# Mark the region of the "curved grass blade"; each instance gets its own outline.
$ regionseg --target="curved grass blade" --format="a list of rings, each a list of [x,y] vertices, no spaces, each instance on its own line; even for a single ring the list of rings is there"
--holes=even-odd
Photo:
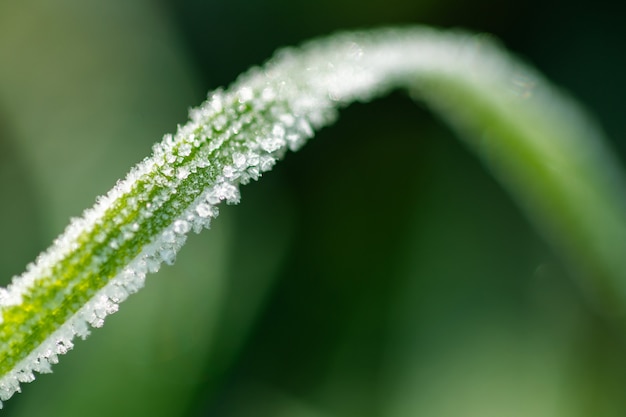
[[[162,263],[172,264],[188,233],[208,228],[222,202],[233,204],[239,202],[239,186],[259,178],[290,150],[298,150],[315,131],[334,122],[340,109],[354,101],[366,101],[401,87],[425,101],[456,129],[501,179],[586,284],[609,298],[600,298],[616,308],[623,308],[626,294],[622,277],[626,268],[626,260],[622,253],[626,239],[624,186],[617,164],[605,147],[601,134],[580,108],[531,69],[517,61],[485,37],[423,28],[406,28],[342,34],[281,51],[262,68],[256,68],[241,77],[228,90],[212,92],[206,102],[190,112],[190,121],[154,146],[152,156],[144,160],[79,219],[74,219],[56,242],[5,289],[0,290],[0,401],[10,398],[22,382],[32,382],[35,372],[48,372],[59,356],[72,348],[75,336],[85,338],[92,327],[101,327],[106,316],[118,310],[118,304],[142,287],[146,274],[157,271]]]

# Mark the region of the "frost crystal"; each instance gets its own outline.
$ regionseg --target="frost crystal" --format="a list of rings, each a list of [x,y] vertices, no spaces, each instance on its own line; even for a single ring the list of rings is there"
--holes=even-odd
[[[212,206],[208,204],[200,204],[196,207],[196,211],[198,215],[202,218],[207,218],[212,216]]]

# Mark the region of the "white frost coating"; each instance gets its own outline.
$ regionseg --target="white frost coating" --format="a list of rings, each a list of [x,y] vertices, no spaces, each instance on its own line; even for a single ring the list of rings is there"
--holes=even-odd
[[[190,229],[190,222],[194,222],[196,232],[210,225],[210,217],[217,215],[217,211],[212,211],[210,216],[202,217],[193,214],[194,207],[189,207],[184,214],[169,227],[152,243],[146,246],[140,255],[125,268],[82,307],[43,343],[15,366],[11,372],[4,376],[0,381],[0,401],[8,400],[15,392],[20,392],[19,382],[32,382],[35,378],[33,372],[44,373],[51,373],[51,365],[58,363],[58,355],[64,354],[73,348],[73,337],[77,336],[84,340],[90,333],[89,326],[97,328],[102,326],[106,316],[117,311],[119,304],[131,294],[136,292],[144,286],[146,274],[157,272],[162,262],[174,261],[162,253],[166,251],[171,251],[173,257],[185,242],[186,236]],[[201,201],[206,200],[213,189],[209,189],[199,197],[193,206],[199,205]]]
[[[0,400],[5,400],[20,390],[19,383],[33,381],[35,372],[46,373],[59,355],[71,350],[74,337],[86,338],[90,327],[102,327],[106,316],[117,311],[119,303],[142,287],[147,273],[158,271],[162,262],[172,264],[189,231],[200,232],[218,215],[218,206],[223,200],[232,205],[240,202],[239,185],[257,179],[289,150],[297,150],[320,128],[329,124],[336,118],[337,109],[353,101],[365,101],[398,87],[414,88],[421,80],[433,78],[478,85],[483,94],[502,95],[511,100],[522,99],[534,94],[552,94],[538,88],[541,84],[538,76],[510,59],[483,38],[418,28],[337,35],[328,39],[307,44],[299,51],[288,49],[281,51],[263,68],[252,70],[237,80],[228,92],[217,90],[199,107],[190,111],[190,121],[154,146],[153,155],[142,162],[79,219],[74,219],[55,243],[5,289],[0,290],[0,313],[12,306],[21,305],[24,295],[52,275],[53,267],[80,249],[79,238],[102,226],[104,231],[93,238],[106,245],[98,248],[85,272],[70,283],[70,287],[114,258],[116,250],[131,241],[156,218],[167,226],[156,232],[133,260],[120,271],[68,320],[9,372],[0,378]],[[102,225],[102,220],[122,198],[127,198],[126,204],[110,224]],[[165,207],[179,214],[172,216],[158,211]],[[575,110],[571,120],[581,120]]]

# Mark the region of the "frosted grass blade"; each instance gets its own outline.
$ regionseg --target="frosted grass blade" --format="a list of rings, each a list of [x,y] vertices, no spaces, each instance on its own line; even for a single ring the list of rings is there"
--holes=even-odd
[[[52,246],[0,293],[0,400],[6,400],[19,390],[20,383],[33,381],[35,372],[47,372],[73,345],[75,337],[85,338],[93,327],[102,327],[106,316],[115,312],[122,301],[142,287],[147,274],[158,271],[162,263],[172,264],[188,233],[208,228],[219,212],[220,203],[239,203],[239,186],[259,178],[290,150],[298,150],[317,130],[334,122],[339,109],[355,101],[367,101],[399,88],[404,89],[430,105],[459,132],[493,170],[569,262],[576,274],[598,293],[611,295],[601,300],[615,308],[623,308],[626,291],[622,278],[626,267],[623,251],[626,234],[624,188],[620,170],[605,147],[601,134],[578,105],[546,82],[539,74],[510,56],[487,37],[422,28],[405,28],[341,34],[278,52],[266,65],[243,74],[229,89],[212,92],[205,103],[190,112],[190,121],[154,146],[153,152],[80,218],[74,220]]]

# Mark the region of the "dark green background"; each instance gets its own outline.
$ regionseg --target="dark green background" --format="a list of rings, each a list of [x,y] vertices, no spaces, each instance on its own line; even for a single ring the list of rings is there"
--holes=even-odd
[[[147,288],[123,304],[120,312],[54,367],[53,376],[42,376],[4,406],[7,416],[418,416],[508,417],[527,416],[622,416],[626,407],[626,361],[623,330],[594,311],[553,253],[490,174],[434,116],[399,92],[373,103],[348,107],[336,125],[321,132],[299,153],[291,154],[260,182],[244,187],[241,206],[224,208],[212,230],[190,238],[176,265],[148,278]],[[324,0],[307,3],[288,1],[125,1],[32,0],[0,3],[0,275],[5,284],[59,234],[71,216],[76,216],[146,154],[153,142],[185,121],[187,108],[201,103],[207,90],[230,84],[238,74],[268,58],[275,49],[339,30],[419,23],[493,33],[510,49],[583,101],[595,113],[621,155],[626,151],[622,99],[626,94],[626,60],[622,52],[626,31],[620,8],[610,2],[577,3],[562,1],[372,1]]]

